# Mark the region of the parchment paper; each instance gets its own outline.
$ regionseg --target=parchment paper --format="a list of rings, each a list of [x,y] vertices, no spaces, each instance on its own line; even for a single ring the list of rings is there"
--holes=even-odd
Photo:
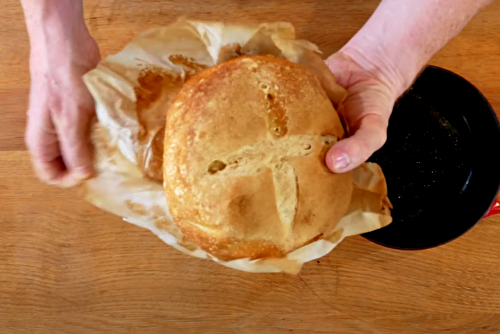
[[[346,93],[337,83],[320,56],[318,48],[308,41],[295,39],[295,31],[291,24],[282,22],[253,25],[241,25],[228,23],[192,21],[180,19],[169,26],[149,30],[136,37],[120,52],[103,60],[96,69],[86,74],[83,79],[96,101],[97,122],[93,125],[92,140],[95,146],[95,160],[96,176],[86,182],[84,187],[86,199],[98,207],[122,217],[127,221],[150,230],[166,243],[187,254],[200,258],[208,258],[225,266],[249,272],[277,272],[298,273],[304,263],[326,255],[345,237],[371,231],[385,226],[391,222],[390,211],[391,205],[388,199],[385,179],[378,165],[366,163],[353,172],[354,189],[351,204],[345,215],[331,234],[290,253],[285,258],[243,259],[226,262],[219,260],[183,238],[182,233],[173,222],[163,191],[161,171],[165,117],[169,105],[187,79],[203,69],[241,55],[272,54],[309,67],[319,79],[325,90],[340,114]]]

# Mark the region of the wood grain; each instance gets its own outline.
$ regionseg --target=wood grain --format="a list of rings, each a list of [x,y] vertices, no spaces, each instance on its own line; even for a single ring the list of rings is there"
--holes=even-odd
[[[167,246],[149,232],[126,223],[83,202],[74,190],[61,190],[41,185],[32,175],[29,159],[22,142],[29,84],[28,63],[29,47],[19,3],[15,0],[3,0],[0,23],[0,214],[0,333],[334,333],[500,333],[500,217],[487,218],[460,239],[439,248],[417,252],[401,252],[377,246],[360,237],[349,238],[327,257],[308,264],[299,276],[249,274],[227,269],[213,263],[188,257]],[[373,0],[310,0],[304,1],[260,0],[190,1],[85,0],[87,22],[104,55],[118,52],[131,37],[147,28],[164,25],[180,15],[202,19],[256,20],[289,20],[296,26],[298,35],[317,43],[327,55],[338,49],[359,29],[379,3]],[[467,78],[483,92],[496,110],[500,109],[500,3],[497,2],[473,20],[463,33],[442,50],[431,63],[445,67]]]

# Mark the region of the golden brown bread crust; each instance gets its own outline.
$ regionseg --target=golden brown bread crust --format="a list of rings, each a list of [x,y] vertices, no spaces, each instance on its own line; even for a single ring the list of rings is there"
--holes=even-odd
[[[344,133],[338,116],[316,77],[303,66],[271,56],[244,56],[229,61],[201,72],[186,83],[168,110],[165,137],[164,162],[164,185],[169,207],[176,223],[185,235],[209,253],[222,260],[245,258],[280,257],[331,232],[348,207],[352,191],[352,177],[350,173],[335,175],[329,172],[324,164],[324,156],[328,148]]]

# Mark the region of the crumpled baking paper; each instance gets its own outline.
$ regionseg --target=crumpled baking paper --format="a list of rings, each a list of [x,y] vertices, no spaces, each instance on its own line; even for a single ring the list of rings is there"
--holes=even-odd
[[[215,22],[205,22],[180,19],[169,26],[149,30],[134,38],[122,51],[103,60],[96,68],[85,75],[84,80],[96,102],[97,121],[92,127],[92,138],[95,148],[95,177],[87,181],[84,187],[86,200],[100,208],[123,218],[127,221],[150,230],[166,243],[187,254],[200,258],[207,258],[228,267],[250,272],[283,272],[297,274],[304,263],[326,255],[346,237],[375,230],[391,223],[390,208],[385,179],[380,168],[376,164],[367,163],[352,172],[354,188],[350,207],[333,232],[324,238],[297,249],[283,258],[241,259],[226,262],[218,259],[183,238],[182,233],[173,222],[163,190],[162,169],[163,139],[166,113],[171,102],[187,79],[204,69],[241,55],[271,54],[309,67],[318,78],[342,118],[342,102],[347,92],[336,83],[335,78],[324,63],[316,46],[308,41],[296,39],[293,25],[283,22],[245,25]]]

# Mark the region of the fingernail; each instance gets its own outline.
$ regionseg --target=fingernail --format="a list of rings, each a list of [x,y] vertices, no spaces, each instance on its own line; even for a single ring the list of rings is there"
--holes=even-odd
[[[78,179],[85,179],[90,177],[92,173],[90,169],[87,167],[76,167],[74,171],[75,177]]]
[[[334,168],[338,171],[340,171],[348,167],[350,163],[350,159],[348,155],[344,153],[341,154],[341,155],[334,157],[333,162]]]

